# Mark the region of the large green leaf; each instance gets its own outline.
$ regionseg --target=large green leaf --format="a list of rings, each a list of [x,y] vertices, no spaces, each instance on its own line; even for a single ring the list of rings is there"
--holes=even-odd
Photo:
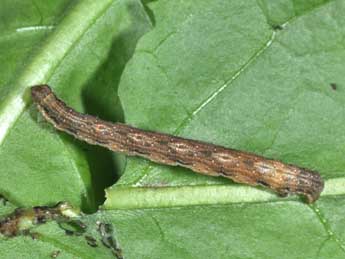
[[[110,120],[123,120],[137,127],[175,134],[249,151],[319,171],[326,181],[325,189],[319,201],[310,207],[295,197],[280,198],[267,190],[235,184],[228,180],[198,175],[181,168],[160,166],[139,158],[128,158],[123,175],[117,183],[107,190],[107,198],[102,211],[82,218],[94,234],[96,221],[110,222],[114,228],[125,258],[343,258],[345,250],[344,200],[345,148],[345,82],[343,74],[345,51],[343,47],[345,32],[345,1],[290,1],[286,0],[272,1],[157,1],[146,3],[145,8],[139,1],[113,1],[82,1],[73,3],[28,3],[5,1],[0,9],[2,20],[1,59],[6,61],[0,72],[0,133],[1,193],[8,197],[14,206],[48,204],[63,200],[88,210],[93,208],[93,199],[101,200],[101,189],[112,184],[115,168],[112,155],[102,149],[90,147],[54,130],[45,123],[31,104],[26,87],[39,83],[49,83],[64,100],[75,108]],[[32,256],[46,258],[55,250],[61,251],[61,258],[107,258],[112,256],[106,247],[90,248],[82,237],[67,237],[54,222],[37,228],[38,240],[21,237],[0,240],[2,255],[9,258]],[[3,216],[13,208],[4,206],[0,211]],[[123,115],[117,96],[117,87],[123,110]]]
[[[139,159],[128,159],[126,172],[117,184],[107,191],[106,209],[156,208],[150,216],[170,214],[173,220],[167,225],[167,216],[157,217],[158,226],[164,234],[163,238],[183,250],[177,257],[208,257],[200,247],[205,247],[218,257],[276,257],[298,258],[304,252],[306,257],[329,256],[342,257],[345,246],[341,221],[342,196],[344,192],[345,144],[344,76],[343,75],[345,52],[342,46],[345,33],[343,13],[345,9],[344,1],[322,2],[316,1],[305,4],[288,1],[270,2],[233,1],[193,2],[160,1],[149,4],[156,21],[155,28],[140,40],[133,57],[127,65],[122,77],[119,92],[127,122],[138,127],[176,134],[253,152],[320,171],[327,183],[321,199],[313,206],[302,204],[293,197],[288,202],[264,190],[233,184],[226,180],[196,175],[187,170],[158,165]],[[210,240],[217,240],[216,244],[203,240],[202,236],[208,236]],[[208,229],[217,229],[214,237],[210,237]],[[159,247],[165,251],[169,250],[163,240]],[[183,209],[169,210],[170,207],[182,207]],[[336,89],[330,87],[332,83],[337,85]],[[234,205],[213,206],[230,203]],[[197,209],[190,205],[200,205]]]
[[[26,88],[35,84],[49,83],[68,102],[80,110],[85,110],[107,119],[122,118],[116,90],[121,73],[126,62],[131,56],[137,40],[151,25],[139,1],[87,1],[59,4],[42,1],[38,4],[9,1],[1,4],[0,11],[4,21],[1,42],[2,58],[7,61],[2,61],[0,93],[1,98],[0,109],[0,173],[2,177],[0,184],[1,193],[18,205],[52,204],[59,200],[67,200],[77,206],[83,206],[86,210],[95,209],[94,199],[99,202],[104,195],[103,188],[111,184],[115,175],[111,154],[99,148],[91,148],[63,135],[59,135],[42,120],[28,97],[29,92]],[[20,10],[17,15],[12,13],[11,9]]]

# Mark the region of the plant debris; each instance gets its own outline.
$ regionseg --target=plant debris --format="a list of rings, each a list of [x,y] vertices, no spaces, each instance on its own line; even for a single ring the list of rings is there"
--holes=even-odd
[[[98,246],[97,241],[96,239],[91,236],[87,235],[85,235],[85,239],[86,239],[88,245],[92,247],[96,247]]]
[[[67,222],[71,221],[71,218],[79,217],[79,211],[76,211],[72,206],[65,202],[60,202],[53,207],[45,206],[37,206],[30,208],[18,208],[0,220],[0,233],[7,237],[14,237],[20,235],[26,235],[30,234],[34,239],[34,236],[30,232],[31,229],[36,226],[47,222],[53,220],[60,222]]]
[[[61,251],[59,250],[55,250],[57,251],[53,251],[50,256],[52,258],[56,258],[60,255]]]
[[[123,259],[122,249],[120,247],[117,241],[113,236],[114,234],[114,230],[112,225],[108,223],[103,223],[98,221],[97,223],[98,227],[98,232],[100,233],[101,237],[102,244],[108,248],[112,250],[112,252],[117,259]]]
[[[337,90],[337,84],[335,83],[330,83],[330,88],[331,86],[332,90],[335,90],[333,91]]]
[[[86,229],[86,226],[82,221],[78,220],[71,220],[69,221],[62,221],[58,223],[60,228],[61,228],[66,231],[64,232],[68,235],[75,235],[79,236],[85,233]]]

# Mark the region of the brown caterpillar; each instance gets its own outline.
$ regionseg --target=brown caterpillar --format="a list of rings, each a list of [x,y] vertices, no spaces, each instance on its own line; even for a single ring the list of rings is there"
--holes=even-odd
[[[103,146],[113,151],[124,153],[131,156],[139,156],[161,164],[186,167],[198,173],[213,176],[221,176],[231,179],[236,182],[253,186],[260,185],[268,188],[283,196],[290,194],[301,194],[307,197],[307,203],[311,203],[319,198],[325,184],[317,172],[253,154],[207,143],[156,132],[143,130],[120,123],[111,123],[92,116],[77,112],[67,106],[64,102],[57,98],[48,85],[38,85],[31,88],[32,99],[46,120],[53,124],[55,128],[68,133],[79,139],[91,144]]]

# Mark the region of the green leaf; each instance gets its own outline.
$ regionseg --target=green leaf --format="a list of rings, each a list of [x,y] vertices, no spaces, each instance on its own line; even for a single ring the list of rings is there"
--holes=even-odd
[[[32,84],[49,83],[61,98],[74,108],[114,121],[122,120],[136,127],[170,133],[248,151],[319,171],[327,183],[321,197],[314,205],[307,205],[296,197],[280,198],[268,190],[235,184],[228,180],[198,175],[182,168],[158,165],[139,158],[128,158],[122,175],[118,182],[106,191],[107,199],[101,211],[81,218],[87,223],[91,235],[97,236],[96,221],[111,223],[115,229],[114,235],[126,258],[343,258],[345,250],[344,200],[345,186],[345,123],[344,39],[345,33],[345,1],[291,1],[287,0],[271,1],[174,1],[162,0],[145,3],[145,7],[138,1],[81,1],[72,5],[66,2],[37,4],[7,1],[0,10],[4,24],[0,47],[9,51],[0,56],[5,65],[0,70],[0,175],[0,191],[14,204],[0,209],[3,216],[15,206],[30,206],[66,200],[85,210],[93,210],[93,198],[100,204],[103,187],[113,184],[114,156],[100,148],[90,147],[54,130],[45,123],[31,104],[26,88]],[[32,231],[40,233],[38,240],[22,236],[0,240],[0,248],[4,258],[25,257],[47,258],[54,251],[61,250],[61,258],[111,258],[113,253],[99,242],[99,247],[93,248],[87,245],[84,237],[69,237],[52,221]]]
[[[153,129],[249,151],[319,171],[327,181],[324,195],[340,195],[344,193],[344,172],[345,162],[342,158],[345,144],[343,120],[344,116],[342,74],[344,53],[342,49],[343,33],[341,26],[331,29],[342,22],[341,11],[344,6],[339,2],[317,5],[312,9],[306,4],[304,14],[301,5],[295,12],[295,16],[288,14],[289,18],[282,26],[282,31],[271,28],[270,4],[263,2],[259,5],[246,2],[225,4],[221,1],[216,1],[203,13],[206,4],[156,3],[151,5],[156,12],[156,28],[142,38],[131,61],[127,65],[122,78],[119,92],[128,124]],[[126,204],[125,200],[115,200],[118,190],[122,195],[127,185],[129,197],[134,196],[132,187],[195,186],[202,194],[205,186],[229,186],[229,181],[191,174],[189,170],[155,165],[139,159],[129,159],[125,174],[114,188],[108,192],[109,199],[106,204],[109,208],[117,208],[117,203]],[[233,201],[249,201],[266,200],[272,196],[262,194],[260,199],[256,188],[245,188],[235,184],[229,187]],[[182,195],[186,201],[200,199],[200,203],[215,203],[213,197],[207,201],[193,192],[193,196]],[[215,191],[221,201],[228,194]],[[331,86],[332,82],[339,85],[335,91]]]
[[[208,257],[205,247],[217,258],[241,257],[270,258],[284,257],[289,258],[327,256],[343,257],[345,245],[342,224],[332,212],[344,210],[341,199],[345,192],[344,172],[345,164],[344,111],[345,87],[343,73],[345,53],[342,46],[345,33],[343,13],[345,6],[342,1],[323,2],[319,1],[295,4],[291,1],[267,2],[234,1],[192,2],[158,1],[149,4],[155,18],[155,28],[144,36],[137,45],[136,52],[123,73],[119,90],[127,123],[142,128],[166,132],[252,152],[319,171],[326,181],[326,186],[321,198],[313,207],[302,203],[294,197],[282,199],[267,191],[232,183],[226,180],[196,175],[185,169],[161,166],[136,158],[128,159],[125,173],[118,183],[107,191],[106,209],[118,209],[153,208],[159,214],[173,214],[170,224],[160,224],[163,233],[168,232],[158,246],[160,251],[169,251],[171,258],[176,247],[184,249],[177,257],[181,258]],[[201,238],[206,235],[209,240],[217,240],[217,244],[212,244]],[[164,246],[168,242],[176,246],[170,250]],[[215,229],[215,237],[210,236],[208,229]],[[337,85],[335,90],[331,84]]]
[[[28,87],[33,85],[46,83],[50,85],[69,103],[78,109],[93,113],[107,119],[121,119],[122,113],[120,108],[116,90],[123,67],[132,54],[137,39],[151,27],[150,23],[139,1],[84,1],[73,4],[68,1],[56,3],[47,3],[42,0],[39,4],[8,1],[3,3],[0,12],[5,22],[2,37],[0,42],[2,50],[7,50],[2,57],[4,61],[0,76],[0,158],[1,170],[0,192],[17,205],[28,206],[43,204],[53,204],[61,200],[66,200],[89,211],[95,209],[95,200],[98,205],[104,198],[104,188],[114,182],[115,172],[112,155],[102,149],[86,146],[65,135],[59,134],[45,122],[31,103]],[[14,14],[11,9],[17,10]]]

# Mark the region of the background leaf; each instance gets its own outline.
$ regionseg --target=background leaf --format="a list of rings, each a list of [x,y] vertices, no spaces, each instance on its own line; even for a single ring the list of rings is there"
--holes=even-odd
[[[9,19],[2,41],[2,49],[9,49],[6,65],[16,64],[18,68],[12,70],[12,77],[4,70],[1,99],[0,116],[1,139],[0,157],[2,181],[0,183],[0,192],[17,205],[55,204],[58,200],[67,200],[77,206],[81,206],[86,210],[95,210],[95,198],[98,205],[104,198],[103,189],[115,180],[115,167],[112,160],[112,155],[102,149],[87,146],[65,135],[60,135],[43,121],[36,109],[31,105],[26,88],[32,85],[46,83],[53,86],[67,102],[80,110],[85,110],[107,119],[115,117],[121,119],[122,112],[118,103],[116,90],[118,81],[125,63],[130,57],[137,40],[151,25],[139,1],[102,1],[97,3],[84,1],[71,5],[69,2],[60,6],[60,13],[54,13],[56,21],[51,18],[51,12],[56,9],[56,4],[39,3],[32,8],[32,19],[18,13],[18,19]],[[15,8],[25,11],[27,3],[8,1],[1,9],[3,17],[12,17],[10,10]],[[22,46],[12,45],[13,40],[30,46],[33,51],[11,58],[10,51],[14,52]]]
[[[29,85],[45,82],[53,85],[58,95],[74,108],[114,121],[122,120],[137,127],[180,135],[252,152],[319,171],[327,183],[321,198],[313,205],[307,205],[294,196],[283,200],[267,190],[235,184],[228,180],[202,176],[181,168],[156,165],[140,158],[127,158],[123,174],[117,183],[107,190],[107,199],[101,211],[82,218],[93,232],[98,219],[113,224],[120,245],[126,258],[343,258],[345,249],[344,222],[343,218],[345,129],[344,118],[345,82],[343,72],[345,56],[344,45],[344,1],[222,1],[156,1],[144,3],[122,0],[55,4],[36,4],[26,16],[18,15],[21,19],[7,17],[0,49],[9,49],[3,60],[9,60],[1,71],[0,137],[1,191],[15,205],[51,204],[64,199],[89,211],[94,208],[93,199],[100,205],[103,187],[113,184],[115,171],[119,164],[111,154],[99,148],[90,147],[55,131],[39,118],[24,90]],[[55,249],[62,250],[61,256],[87,258],[97,252],[99,258],[112,256],[110,251],[101,246],[95,250],[87,246],[81,237],[69,238],[53,223],[37,228],[44,238],[37,242],[21,237],[1,241],[0,245],[5,257],[23,256],[36,250],[42,258]],[[8,2],[1,11],[5,17],[9,10],[28,8],[25,4]],[[27,47],[15,54],[18,47],[13,42]],[[29,30],[29,41],[22,37]]]

